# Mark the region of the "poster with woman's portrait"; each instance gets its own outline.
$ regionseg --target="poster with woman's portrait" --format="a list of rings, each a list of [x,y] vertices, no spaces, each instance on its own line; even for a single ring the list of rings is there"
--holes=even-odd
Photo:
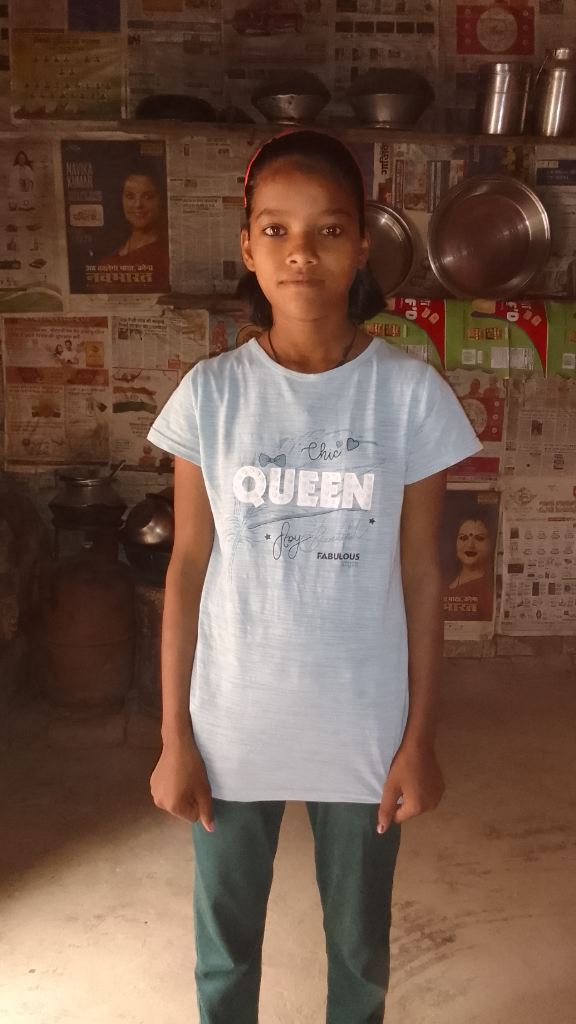
[[[161,141],[70,140],[62,142],[62,163],[66,216],[70,290],[72,294],[106,293],[113,294],[165,293],[170,291],[165,143]]]
[[[492,635],[495,606],[495,562],[499,515],[499,494],[495,491],[446,491],[441,531],[441,564],[443,579],[443,605],[446,637],[475,638]]]

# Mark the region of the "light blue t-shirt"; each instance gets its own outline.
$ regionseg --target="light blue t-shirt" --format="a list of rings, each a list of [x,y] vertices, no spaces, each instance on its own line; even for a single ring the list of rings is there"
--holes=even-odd
[[[388,769],[404,733],[408,707],[407,638],[400,568],[399,528],[404,485],[423,479],[477,452],[481,447],[456,397],[436,371],[375,338],[360,356],[341,367],[321,374],[302,374],[277,365],[253,339],[238,350],[197,364],[170,398],[148,435],[151,441],[165,451],[200,465],[215,521],[214,543],[202,594],[190,705],[196,742],[205,761],[214,797],[232,801],[297,800],[379,803]]]

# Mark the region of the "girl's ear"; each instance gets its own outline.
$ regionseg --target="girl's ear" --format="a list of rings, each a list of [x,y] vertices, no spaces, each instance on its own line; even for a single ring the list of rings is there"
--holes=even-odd
[[[255,268],[254,262],[252,256],[250,238],[249,232],[247,228],[242,228],[241,233],[241,252],[243,261],[248,270],[254,272]]]

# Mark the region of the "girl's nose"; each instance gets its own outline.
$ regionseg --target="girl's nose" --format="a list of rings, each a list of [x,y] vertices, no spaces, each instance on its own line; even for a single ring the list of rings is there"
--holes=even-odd
[[[318,258],[316,250],[310,239],[306,237],[302,237],[301,239],[295,240],[291,248],[287,257],[287,262],[293,265],[301,266],[312,265],[318,263]]]

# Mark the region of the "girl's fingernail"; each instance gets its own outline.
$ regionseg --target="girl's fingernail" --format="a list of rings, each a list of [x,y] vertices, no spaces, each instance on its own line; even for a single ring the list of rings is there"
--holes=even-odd
[[[384,826],[380,823],[377,826],[377,831],[379,834],[383,834],[385,830]]]

